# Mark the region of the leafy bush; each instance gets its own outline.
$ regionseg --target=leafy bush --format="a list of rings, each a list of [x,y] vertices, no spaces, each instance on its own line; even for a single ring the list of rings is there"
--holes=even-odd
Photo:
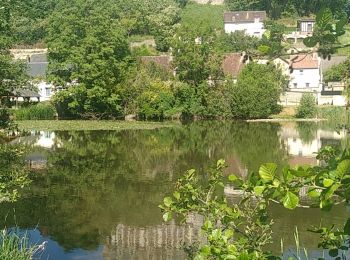
[[[14,110],[15,119],[18,120],[50,120],[55,118],[56,116],[56,111],[54,107],[51,103],[38,103],[38,104],[27,106],[29,107],[22,107],[16,110]]]
[[[316,116],[317,112],[317,107],[315,98],[313,94],[309,93],[304,93],[306,94],[303,94],[299,105],[297,109],[296,117],[299,118],[313,118]]]
[[[170,83],[159,81],[154,81],[156,82],[151,82],[147,89],[139,96],[138,100],[139,116],[144,119],[163,119],[172,116],[177,112],[172,108],[174,108],[175,100],[174,95],[171,89]]]
[[[253,63],[249,63],[243,70],[239,76],[237,83],[232,86],[232,93],[231,108],[233,117],[241,119],[249,119],[266,118],[281,111],[281,107],[278,103],[280,99],[280,95],[284,88],[286,81],[280,70],[278,70],[271,65],[264,65]]]
[[[271,204],[290,210],[301,208],[305,210],[317,208],[328,212],[336,205],[346,205],[349,198],[350,158],[350,150],[338,151],[330,147],[323,147],[316,158],[323,162],[319,165],[313,167],[311,166],[293,167],[289,166],[281,167],[274,163],[262,164],[257,172],[253,171],[246,177],[235,175],[225,176],[224,172],[227,166],[224,160],[219,160],[214,168],[206,173],[206,178],[194,169],[189,170],[177,181],[174,192],[169,196],[164,198],[161,208],[164,221],[168,222],[175,217],[179,219],[187,219],[188,217],[201,216],[203,220],[201,230],[202,239],[186,246],[186,252],[191,259],[250,259],[254,260],[267,259],[307,259],[306,248],[304,252],[306,256],[301,253],[297,231],[295,236],[297,251],[294,257],[290,257],[287,251],[285,255],[282,244],[282,255],[278,256],[266,250],[268,245],[274,243],[272,232],[274,222],[271,218]],[[350,249],[349,241],[350,237],[350,219],[345,215],[343,228],[332,225],[328,227],[319,226],[313,227],[307,231],[320,235],[318,247],[328,259],[346,259]],[[234,203],[227,200],[224,189],[230,186],[238,195]]]
[[[62,91],[55,94],[52,101],[56,107],[59,118],[94,118],[99,119],[116,118],[122,116],[122,108],[120,99],[119,95],[112,93],[105,89],[100,87],[95,87],[88,89],[83,85],[78,85]]]

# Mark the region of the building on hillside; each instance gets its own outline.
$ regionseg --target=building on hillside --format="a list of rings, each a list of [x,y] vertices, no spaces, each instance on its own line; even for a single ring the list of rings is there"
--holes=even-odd
[[[264,20],[265,22],[267,16],[265,11],[240,11],[236,12],[224,12],[224,28],[226,33],[233,33],[237,31],[244,31],[247,35],[256,37],[261,38],[265,31],[264,24]]]
[[[224,57],[222,64],[222,69],[226,77],[227,76],[231,77],[234,79],[236,79],[243,68],[245,64],[244,61],[244,55],[240,53],[227,53],[229,54],[225,54]]]
[[[320,59],[316,53],[313,54],[306,54],[292,55],[288,61],[289,65],[288,67],[284,66],[284,73],[289,79],[288,87],[281,97],[281,105],[287,106],[292,105],[298,105],[304,93],[312,93],[317,101],[318,103],[321,95],[322,86],[321,81]],[[284,59],[284,64],[286,61]]]
[[[312,54],[306,54],[292,55],[290,59],[290,77],[289,90],[292,91],[319,92],[321,84],[321,71],[320,66],[321,60],[318,56],[316,52]]]
[[[33,78],[32,84],[36,87],[40,96],[40,101],[49,101],[54,93],[54,87],[52,84],[45,81],[46,73],[48,66],[47,54],[34,54],[29,57],[27,65],[28,67],[28,72],[29,76]]]
[[[312,35],[316,22],[316,20],[312,18],[304,18],[306,19],[302,19],[298,20],[298,32],[302,35],[308,35],[308,36]]]
[[[326,82],[324,78],[324,74],[333,67],[333,66],[338,65],[346,61],[348,57],[344,56],[334,56],[334,55],[329,59],[322,59],[321,62],[322,87],[321,97],[320,102],[320,104],[326,105],[345,106],[347,102],[345,97],[343,94],[345,86],[345,82],[341,81],[337,82]]]
[[[296,44],[300,43],[300,47],[302,47],[303,43],[302,45],[303,38],[304,39],[312,34],[315,26],[316,20],[312,18],[306,18],[298,20],[297,26],[297,30],[285,35],[285,39],[291,43]]]

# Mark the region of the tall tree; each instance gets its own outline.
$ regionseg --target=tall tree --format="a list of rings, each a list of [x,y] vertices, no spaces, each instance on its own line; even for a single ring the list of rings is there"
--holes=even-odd
[[[209,78],[216,79],[222,77],[221,62],[221,58],[215,53],[213,45],[216,35],[214,32],[210,31],[200,33],[186,26],[181,26],[178,30],[172,46],[174,59],[173,64],[176,69],[178,75],[181,80],[194,85],[197,86],[204,81],[208,80]]]
[[[0,5],[0,105],[2,97],[13,91],[15,88],[19,88],[24,86],[26,81],[26,69],[24,65],[20,62],[14,61],[9,49],[12,45],[12,37],[11,39],[12,32],[11,7],[14,1],[10,0],[4,0]]]

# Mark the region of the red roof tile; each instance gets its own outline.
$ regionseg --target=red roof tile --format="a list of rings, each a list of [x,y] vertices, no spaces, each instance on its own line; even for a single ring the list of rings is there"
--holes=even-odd
[[[315,69],[319,68],[319,63],[317,55],[313,54],[298,54],[300,55],[295,55],[291,56],[291,65],[293,69]]]

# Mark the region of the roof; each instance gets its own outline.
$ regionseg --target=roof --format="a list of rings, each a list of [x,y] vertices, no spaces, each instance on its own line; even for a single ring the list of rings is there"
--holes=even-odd
[[[323,72],[325,72],[332,68],[333,66],[338,65],[346,61],[349,58],[346,56],[336,56],[332,55],[330,60],[326,59],[322,59],[321,61],[321,65]]]
[[[317,21],[313,18],[301,18],[303,19],[299,19],[298,22],[315,22]]]
[[[31,62],[27,64],[27,69],[29,76],[34,77],[45,77],[46,75],[47,68],[48,66],[48,62]]]
[[[40,54],[34,54],[30,56],[30,62],[48,62],[47,55],[46,53],[42,53]]]
[[[224,22],[227,23],[242,23],[255,22],[255,19],[259,19],[261,21],[267,20],[266,19],[267,16],[265,11],[238,11],[236,12],[225,12],[224,15]]]
[[[26,98],[33,97],[40,98],[40,96],[37,92],[27,89],[17,89],[19,90],[14,90],[13,93],[15,96],[20,97]]]
[[[159,56],[144,56],[140,57],[142,63],[146,64],[150,64],[153,63],[165,69],[170,71],[172,70],[172,66],[171,61],[172,61],[172,57],[168,55],[161,55]]]
[[[290,60],[291,64],[290,64],[293,69],[315,69],[319,68],[319,63],[317,54],[301,54],[297,55],[292,55]]]
[[[224,74],[234,76],[232,77],[237,77],[242,69],[243,69],[244,65],[242,57],[243,56],[239,53],[229,53],[224,56],[224,59],[222,63],[222,67]]]

